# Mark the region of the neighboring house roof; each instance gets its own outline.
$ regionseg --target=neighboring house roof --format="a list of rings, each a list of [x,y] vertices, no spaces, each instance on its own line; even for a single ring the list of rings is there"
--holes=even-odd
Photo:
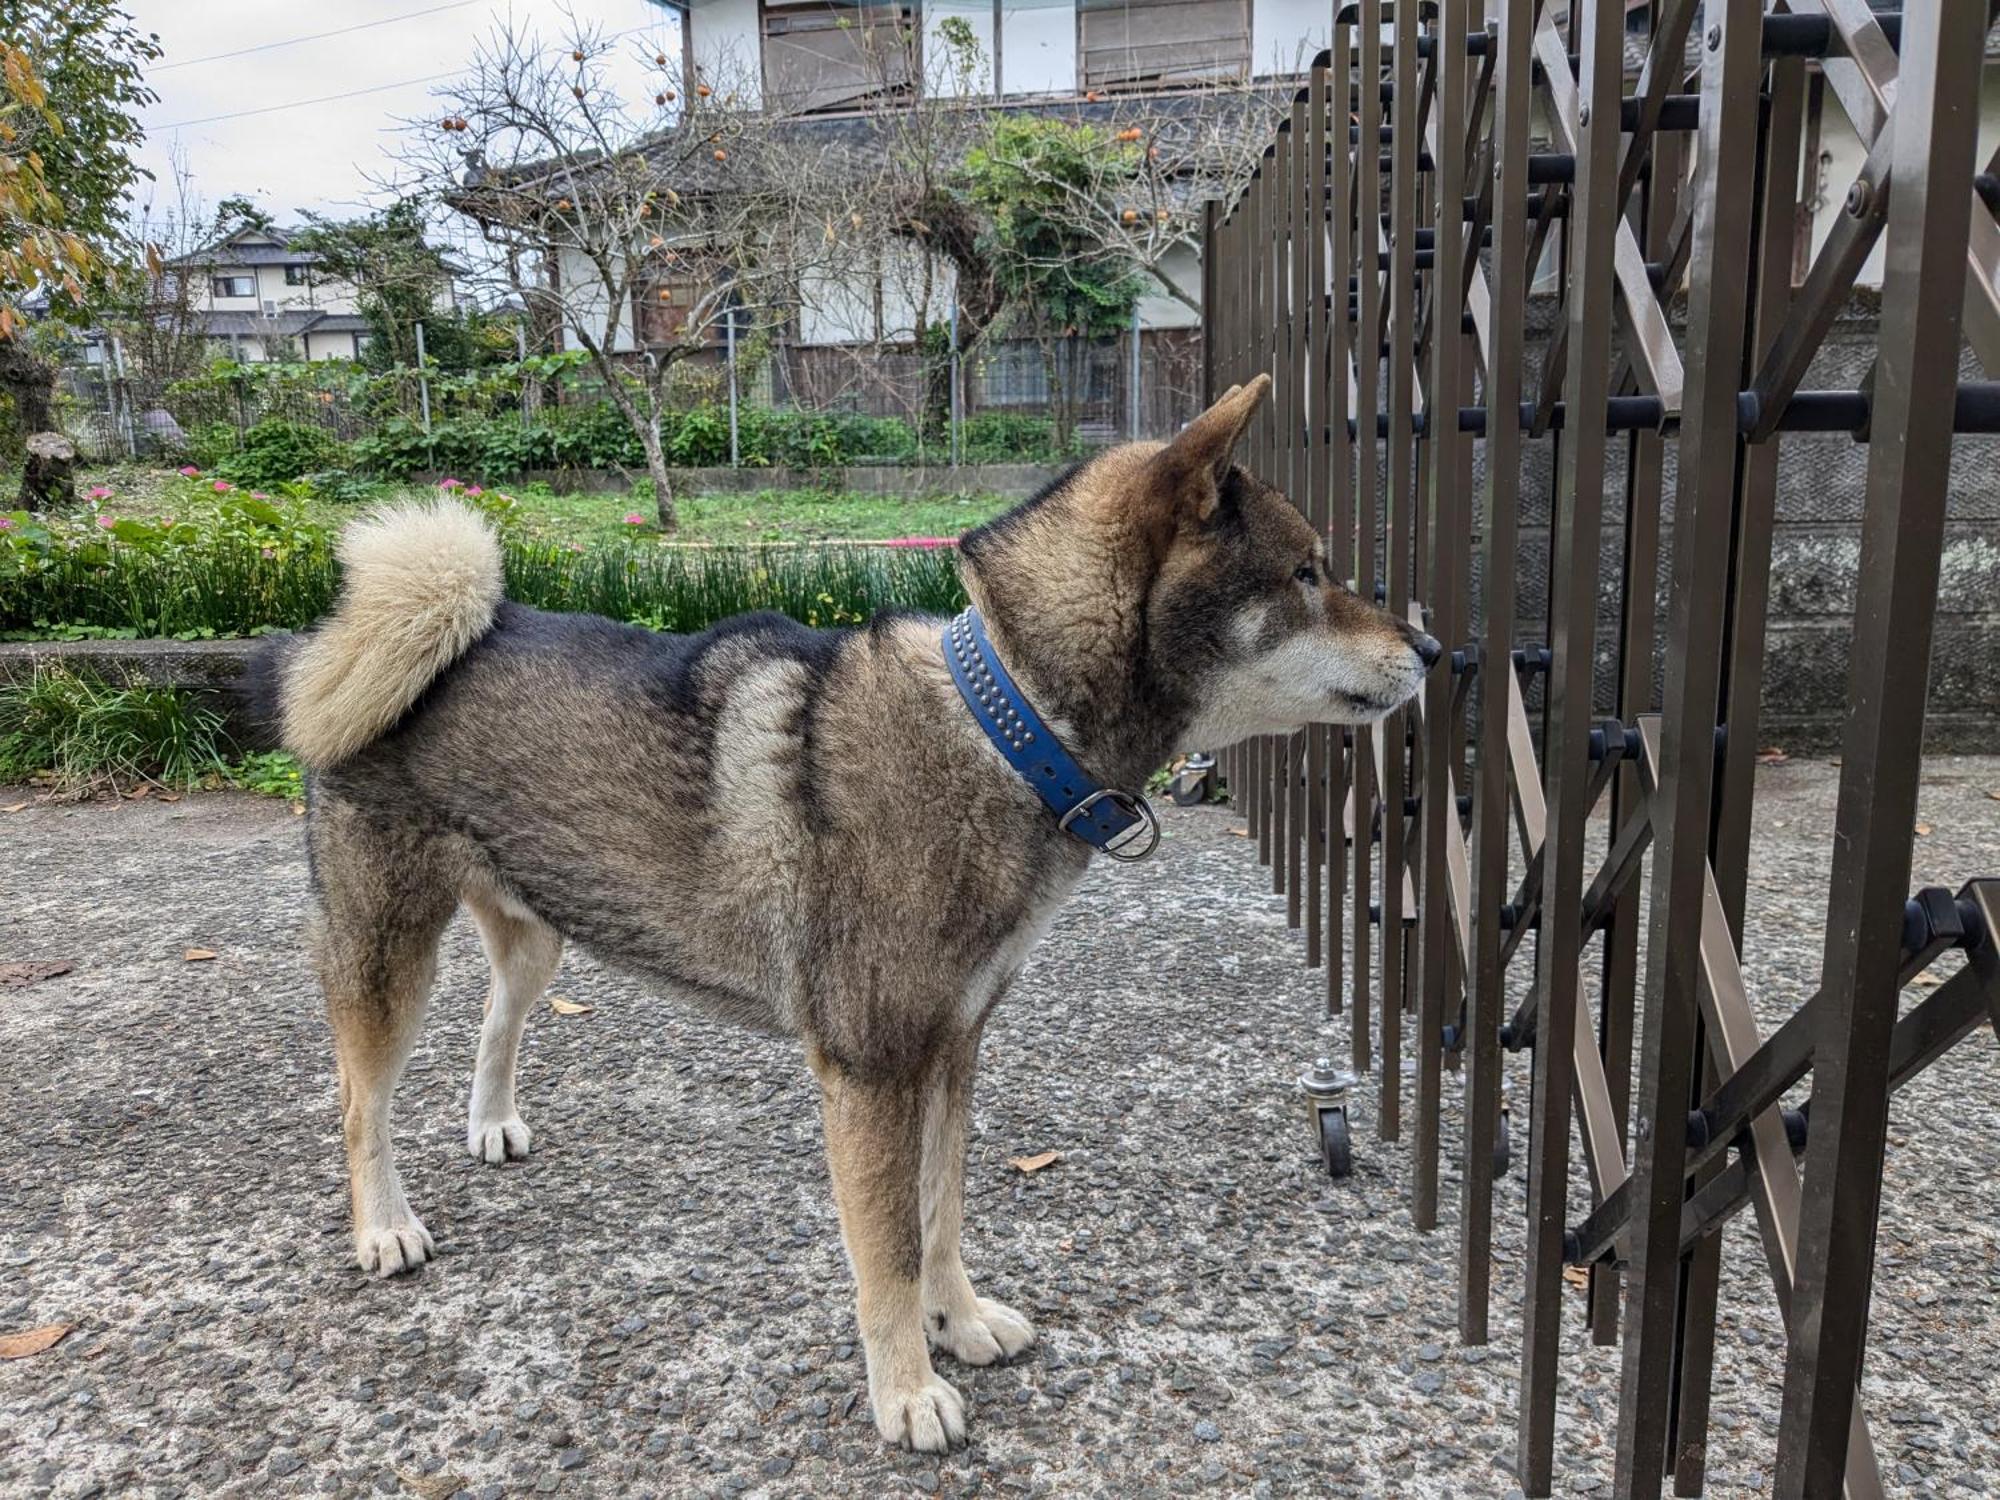
[[[357,315],[330,313],[314,309],[283,310],[268,316],[256,313],[231,311],[212,311],[199,314],[204,333],[212,337],[234,336],[257,337],[271,336],[295,337],[308,333],[368,331],[367,320]]]
[[[275,228],[267,229],[246,228],[237,231],[214,244],[168,261],[169,266],[213,266],[314,264],[321,258],[313,252],[287,248],[293,231]],[[276,242],[271,244],[246,244],[238,242],[247,239]]]

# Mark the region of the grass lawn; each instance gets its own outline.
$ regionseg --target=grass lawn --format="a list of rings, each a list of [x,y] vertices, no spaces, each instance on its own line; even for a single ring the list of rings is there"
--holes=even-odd
[[[748,494],[684,497],[678,502],[680,525],[671,540],[712,543],[754,543],[837,540],[883,540],[908,536],[954,536],[1007,509],[1012,501],[991,494],[943,495],[910,498],[844,491],[768,490]],[[650,499],[618,494],[555,493],[540,485],[518,487],[495,486],[515,498],[523,521],[532,531],[560,539],[586,542],[633,534],[658,535]],[[79,475],[79,496],[98,485],[113,491],[101,508],[113,514],[155,515],[170,506],[169,482],[179,482],[171,471],[119,466]],[[365,510],[368,505],[309,500],[306,507],[313,520],[335,529]],[[433,494],[428,488],[404,487],[387,491],[389,498]],[[623,519],[633,513],[647,517],[644,527],[631,527]]]

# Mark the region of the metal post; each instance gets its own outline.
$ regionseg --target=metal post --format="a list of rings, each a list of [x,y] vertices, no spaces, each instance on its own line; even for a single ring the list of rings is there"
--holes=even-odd
[[[1928,673],[1911,668],[1930,659],[1943,541],[1965,277],[1985,6],[1931,0],[1905,10],[1896,100],[1883,301],[1852,655],[1811,1100],[1811,1119],[1775,1484],[1778,1500],[1833,1496],[1841,1485],[1868,1317],[1889,1097],[1889,1042],[1899,1013],[1901,908],[1908,886]]]
[[[733,469],[740,466],[738,411],[739,396],[737,374],[736,310],[733,304],[726,309],[726,330],[730,447],[730,464]]]
[[[1130,332],[1128,412],[1128,437],[1133,440],[1140,439],[1141,407],[1140,385],[1141,371],[1141,315],[1139,302],[1135,300],[1131,315]]]
[[[414,325],[414,330],[420,397],[421,418],[423,429],[428,436],[432,428],[431,410],[426,365],[425,333],[423,322],[417,321]]]
[[[959,341],[959,308],[954,291],[949,318],[949,367],[948,380],[950,391],[948,447],[950,468],[960,467],[962,456],[962,400],[961,383],[962,371]]]

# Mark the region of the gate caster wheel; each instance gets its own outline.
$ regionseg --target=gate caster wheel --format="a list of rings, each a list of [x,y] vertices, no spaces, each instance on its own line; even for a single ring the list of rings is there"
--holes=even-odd
[[[1188,756],[1181,769],[1174,776],[1169,785],[1169,798],[1175,805],[1184,807],[1197,805],[1209,801],[1211,776],[1215,763],[1212,757],[1198,754]]]
[[[1500,1115],[1493,1150],[1493,1174],[1495,1178],[1503,1177],[1508,1173],[1511,1163],[1511,1138],[1509,1113],[1503,1110]]]
[[[1329,1176],[1337,1181],[1350,1177],[1353,1169],[1350,1128],[1344,1106],[1320,1110],[1318,1117],[1322,1162]]]

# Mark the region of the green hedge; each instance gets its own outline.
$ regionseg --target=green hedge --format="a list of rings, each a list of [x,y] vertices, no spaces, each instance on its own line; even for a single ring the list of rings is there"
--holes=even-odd
[[[424,473],[445,473],[471,480],[503,480],[530,470],[571,468],[643,470],[644,455],[628,424],[609,402],[546,408],[541,421],[526,426],[516,417],[459,416],[438,422],[427,435],[418,424],[398,416],[350,445],[354,467],[382,479],[402,479]],[[916,431],[902,419],[843,414],[780,412],[745,406],[738,413],[739,460],[746,466],[823,470],[859,464],[911,462],[919,455]],[[1047,419],[990,413],[969,419],[964,426],[965,459],[976,463],[1061,461],[1079,450],[1057,452]],[[703,406],[667,414],[661,433],[669,462],[678,467],[715,467],[731,461],[727,409]],[[942,441],[932,442],[932,457],[943,457]]]

